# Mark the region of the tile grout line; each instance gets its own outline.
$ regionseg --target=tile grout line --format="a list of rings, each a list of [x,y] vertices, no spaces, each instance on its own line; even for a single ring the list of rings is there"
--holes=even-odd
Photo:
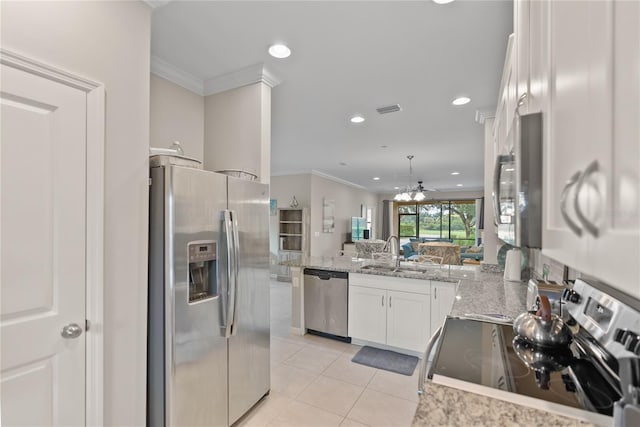
[[[349,408],[346,415],[338,414],[327,409],[315,405],[315,404],[299,400],[298,397],[303,393],[301,392],[295,400],[332,414],[342,417],[343,419],[341,422],[345,420],[355,404],[359,399],[366,388],[364,386],[363,389],[355,400],[353,405]],[[333,378],[324,376],[324,377],[332,380],[341,382],[344,384],[358,387],[362,387],[350,383]],[[319,377],[323,376],[321,373],[307,388],[316,381]]]

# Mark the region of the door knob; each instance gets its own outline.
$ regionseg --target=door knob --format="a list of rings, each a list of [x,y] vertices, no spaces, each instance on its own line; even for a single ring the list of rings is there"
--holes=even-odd
[[[82,328],[77,324],[76,323],[72,323],[63,327],[61,332],[61,336],[66,339],[71,339],[76,338],[80,336],[82,332]]]

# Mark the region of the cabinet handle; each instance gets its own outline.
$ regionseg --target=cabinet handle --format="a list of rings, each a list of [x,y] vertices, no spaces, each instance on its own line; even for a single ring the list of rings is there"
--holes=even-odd
[[[435,287],[434,290],[434,299],[437,299],[437,287]]]
[[[582,210],[579,203],[578,199],[578,195],[581,191],[585,182],[588,177],[595,172],[597,172],[599,168],[597,159],[593,161],[593,162],[589,164],[578,180],[576,191],[576,196],[574,200],[574,205],[577,217],[584,226],[586,230],[596,238],[599,236],[599,228],[588,219],[587,219]]]
[[[382,295],[381,298],[381,305],[384,306],[384,295]]]
[[[517,105],[515,111],[516,115],[520,116],[520,112],[519,110],[525,103],[528,97],[528,93],[527,92],[523,92],[518,99]]]
[[[389,308],[393,307],[392,306],[392,302],[391,304],[392,298],[390,295],[389,300]]]
[[[561,214],[564,220],[571,230],[578,236],[582,236],[582,230],[569,216],[566,211],[566,205],[569,188],[577,182],[581,177],[581,173],[582,172],[578,171],[572,175],[565,185],[562,191],[561,195],[560,206]]]

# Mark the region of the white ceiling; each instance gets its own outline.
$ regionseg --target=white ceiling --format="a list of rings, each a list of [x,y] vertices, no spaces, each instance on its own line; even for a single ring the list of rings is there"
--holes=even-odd
[[[205,81],[261,62],[283,82],[272,91],[272,174],[307,173],[313,170],[345,180],[376,192],[394,192],[393,188],[423,180],[425,186],[443,190],[470,190],[483,188],[483,127],[475,122],[475,111],[495,110],[508,36],[512,30],[512,2],[470,0],[441,5],[428,1],[207,1],[174,1],[153,10],[151,54]],[[294,51],[288,59],[277,60],[268,56],[267,47],[274,42],[285,42]],[[401,112],[379,116],[375,108],[399,103]],[[450,101],[462,94],[469,96],[472,103],[457,108]],[[358,126],[347,121],[356,112],[368,119]],[[414,155],[413,182],[409,182],[409,154]],[[462,172],[459,176],[451,176],[452,171]]]

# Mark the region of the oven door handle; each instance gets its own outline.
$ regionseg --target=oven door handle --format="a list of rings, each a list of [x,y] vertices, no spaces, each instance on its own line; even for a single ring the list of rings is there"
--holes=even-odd
[[[443,328],[442,324],[434,333],[431,337],[429,341],[421,362],[420,367],[418,379],[418,394],[420,395],[424,393],[424,388],[425,378],[428,366],[428,358],[434,346],[441,334]]]

